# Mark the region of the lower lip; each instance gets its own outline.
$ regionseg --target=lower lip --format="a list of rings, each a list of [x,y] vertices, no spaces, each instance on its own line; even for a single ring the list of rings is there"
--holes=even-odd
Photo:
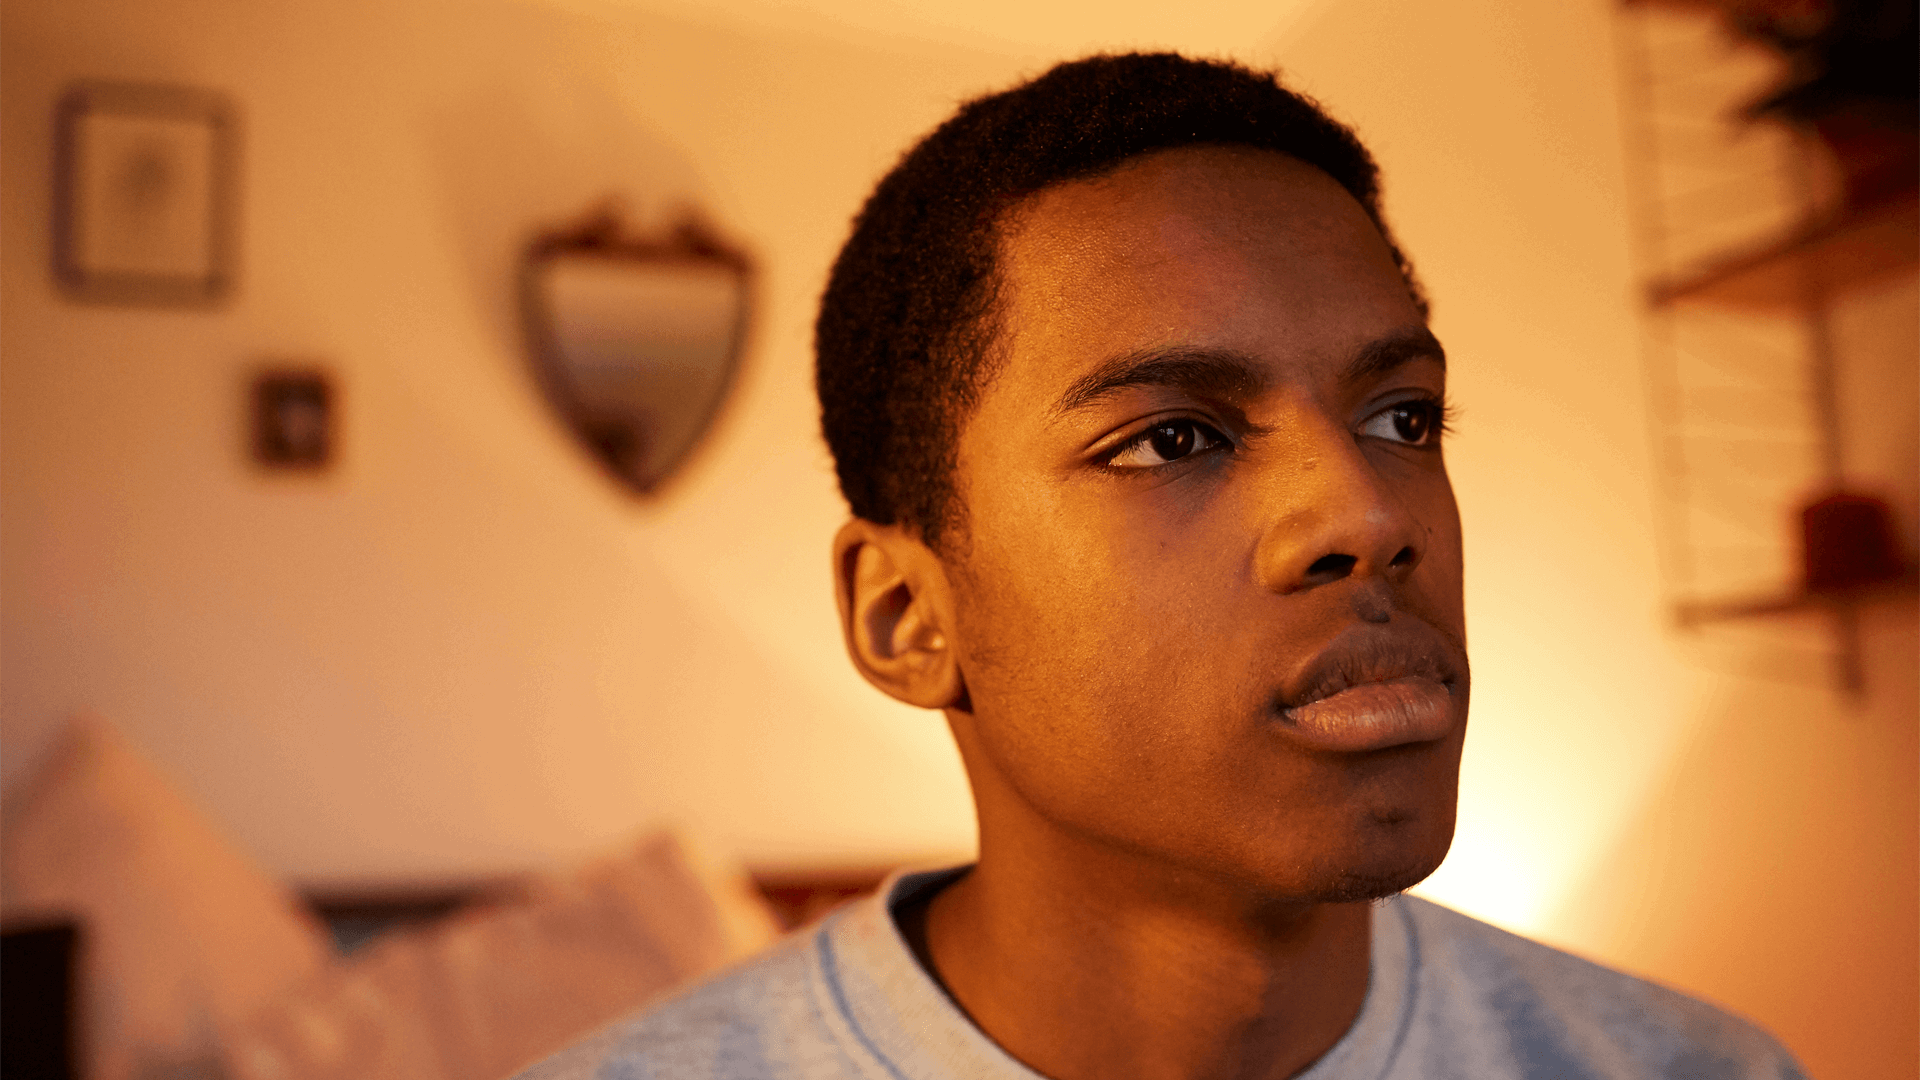
[[[1453,729],[1452,698],[1446,685],[1431,679],[1414,677],[1359,685],[1302,706],[1286,709],[1280,714],[1293,739],[1311,749],[1333,752],[1361,752],[1441,739]]]

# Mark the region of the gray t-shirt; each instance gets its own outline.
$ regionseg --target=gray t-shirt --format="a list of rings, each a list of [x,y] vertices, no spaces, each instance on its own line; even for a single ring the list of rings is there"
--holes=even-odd
[[[1365,1002],[1351,1029],[1297,1080],[1621,1080],[1656,1077],[1683,1080],[1805,1080],[1795,1061],[1774,1039],[1754,1026],[1694,999],[1510,934],[1427,901],[1403,896],[1377,903],[1373,908],[1370,980]],[[917,963],[891,914],[902,902],[951,880],[957,870],[897,877],[873,897],[852,904],[762,955],[609,1028],[521,1074],[519,1080],[677,1080],[687,1077],[735,1080],[1040,1080],[976,1028]]]

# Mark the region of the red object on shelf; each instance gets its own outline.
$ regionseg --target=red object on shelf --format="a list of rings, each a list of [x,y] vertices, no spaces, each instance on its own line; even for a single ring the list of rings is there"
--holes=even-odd
[[[1893,581],[1906,572],[1895,543],[1889,505],[1881,499],[1859,494],[1840,492],[1821,498],[1802,509],[1803,562],[1806,587],[1811,592],[1842,590]]]
[[[1811,121],[1814,133],[1831,154],[1841,175],[1845,205],[1849,210],[1868,207],[1910,196],[1920,175],[1920,138],[1916,137],[1910,112],[1904,116],[1887,116],[1888,110],[1876,110],[1864,106],[1833,111]]]

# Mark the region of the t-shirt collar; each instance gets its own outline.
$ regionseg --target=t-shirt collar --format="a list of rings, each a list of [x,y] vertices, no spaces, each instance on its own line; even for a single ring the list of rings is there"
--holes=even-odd
[[[943,887],[970,869],[964,866],[927,872],[895,874],[872,896],[848,906],[827,921],[816,938],[820,965],[828,993],[850,1032],[896,1080],[966,1077],[981,1080],[1044,1080],[980,1032],[916,960],[892,913],[909,901]],[[1411,972],[1418,958],[1402,904],[1395,898],[1374,904],[1368,991],[1361,1010],[1349,1032],[1295,1080],[1372,1080],[1385,1074],[1403,1038],[1411,1012]]]

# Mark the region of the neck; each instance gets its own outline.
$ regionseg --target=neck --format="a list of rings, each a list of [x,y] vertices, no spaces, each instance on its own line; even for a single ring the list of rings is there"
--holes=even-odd
[[[1369,910],[1366,903],[1326,904],[1275,900],[1235,890],[1232,885],[1068,838],[1027,835],[1014,844],[983,820],[980,865],[903,920],[922,960],[979,1027],[1012,1055],[1053,1080],[1210,1077],[1279,1078],[1296,1075],[1332,1047],[1352,1024],[1365,997],[1368,982]]]

